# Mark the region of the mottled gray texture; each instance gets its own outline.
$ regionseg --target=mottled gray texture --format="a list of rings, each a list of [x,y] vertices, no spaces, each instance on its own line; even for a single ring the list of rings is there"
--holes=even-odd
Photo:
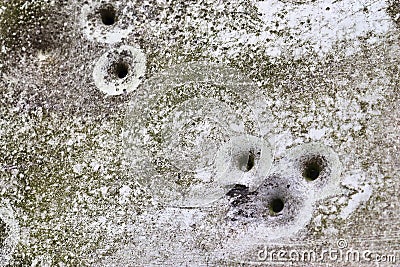
[[[89,266],[206,265],[217,266],[266,263],[275,266],[287,266],[288,252],[303,256],[311,251],[326,258],[307,261],[293,257],[293,266],[396,266],[400,263],[399,182],[399,126],[399,8],[396,1],[370,0],[353,2],[324,0],[306,1],[90,1],[11,0],[0,2],[0,218],[7,225],[5,232],[0,224],[1,257],[0,264],[12,266]],[[146,57],[146,68],[137,88],[118,96],[105,95],[96,85],[93,75],[95,65],[102,56],[125,45],[139,47]],[[353,259],[345,262],[330,258],[322,251],[340,249],[345,254],[350,251],[376,256],[396,255],[395,264]],[[219,161],[224,145],[236,142],[238,136],[249,136],[250,144],[240,140],[238,148],[243,148],[243,154]],[[270,168],[258,165],[263,157],[253,145],[253,140],[261,140],[272,160]],[[319,176],[312,182],[303,170],[316,153]],[[101,8],[113,4],[116,16],[113,25],[104,25]],[[132,74],[129,69],[125,80],[112,73],[109,79],[119,84],[129,83]],[[224,161],[229,165],[231,178],[218,177]],[[269,258],[273,249],[287,252],[285,259]],[[283,200],[283,209],[273,206],[276,199]]]

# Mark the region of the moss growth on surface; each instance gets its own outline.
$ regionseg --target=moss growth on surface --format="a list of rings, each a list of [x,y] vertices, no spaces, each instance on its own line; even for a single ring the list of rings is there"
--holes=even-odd
[[[47,0],[28,1],[22,0],[11,0],[0,3],[0,34],[3,45],[12,49],[23,49],[23,51],[31,49],[47,50],[54,46],[57,31],[55,30],[60,28],[55,17],[57,13],[54,6]]]
[[[4,161],[0,167],[6,169],[0,176],[8,187],[2,197],[9,200],[15,211],[23,232],[10,266],[52,265],[75,266],[93,266],[99,258],[111,255],[135,238],[120,230],[125,222],[136,227],[148,238],[152,224],[138,223],[137,214],[152,214],[143,203],[152,202],[153,191],[142,185],[143,196],[136,195],[127,203],[119,203],[119,188],[124,184],[137,191],[132,181],[138,178],[129,171],[120,158],[123,152],[119,138],[125,125],[123,109],[131,96],[105,98],[96,92],[92,85],[90,65],[107,47],[79,39],[80,29],[68,32],[56,25],[69,25],[69,15],[76,11],[82,2],[64,11],[63,16],[53,15],[62,1],[37,0],[33,1],[12,0],[0,2],[0,51],[2,44],[19,57],[4,61],[7,68],[23,74],[15,78],[23,78],[19,84],[0,80],[0,157]],[[268,44],[231,44],[219,43],[218,32],[238,30],[246,27],[246,32],[256,32],[251,26],[257,22],[257,10],[245,9],[241,12],[218,11],[208,6],[198,12],[205,19],[195,24],[185,22],[185,18],[199,17],[190,10],[172,6],[164,23],[175,26],[159,35],[132,33],[140,44],[148,55],[147,78],[176,64],[195,61],[209,61],[237,69],[256,83],[263,96],[270,102],[271,120],[276,121],[277,133],[289,133],[295,139],[293,144],[309,141],[308,133],[311,128],[328,129],[322,140],[328,142],[339,150],[350,170],[359,169],[373,177],[391,167],[384,160],[381,141],[396,155],[394,142],[386,137],[373,139],[377,132],[386,133],[389,124],[384,115],[376,115],[390,100],[375,103],[367,98],[369,92],[374,93],[379,84],[372,83],[373,78],[380,79],[379,70],[384,70],[393,88],[399,85],[399,70],[396,61],[389,65],[387,55],[370,60],[371,55],[380,51],[370,47],[350,58],[334,51],[321,61],[310,56],[296,60],[288,53],[277,59],[269,58],[267,51]],[[197,96],[213,98],[224,103],[224,96],[230,96],[228,105],[237,111],[242,106],[240,95],[233,93],[222,85],[203,84],[214,95],[202,93],[196,85],[187,84],[164,91],[160,101],[151,104],[172,109],[182,102]],[[339,218],[332,219],[332,212],[326,213],[315,211],[314,216],[321,214],[321,220],[307,226],[311,240],[326,239],[330,229],[347,232],[347,222]],[[19,64],[18,58],[30,53],[55,48],[69,36],[77,39],[64,49],[74,57],[56,54],[41,62],[33,61]],[[174,165],[157,160],[151,162],[159,175],[176,174],[176,184],[181,187],[193,186],[195,182],[176,170]],[[202,236],[201,225],[192,225],[195,244],[211,251],[202,241],[218,235]],[[399,27],[400,6],[396,0],[389,0],[391,4],[387,10]],[[157,16],[152,7],[138,9],[138,17],[148,28],[148,16]],[[203,220],[216,233],[219,229],[216,223],[219,217],[210,215]],[[155,150],[163,141],[163,136],[158,132],[150,132]],[[356,226],[364,226],[367,211],[360,209]],[[335,206],[340,210],[348,204],[325,201],[322,208]],[[394,195],[394,186],[373,195]],[[215,22],[202,33],[197,25],[208,25],[203,22]],[[132,257],[146,246],[138,242]],[[375,203],[389,201],[377,198],[367,206],[373,208]],[[45,109],[40,115],[30,114],[40,107]],[[227,21],[225,29],[217,29],[218,23]],[[160,238],[159,244],[168,244],[168,254],[173,247]],[[179,233],[173,225],[165,230]],[[376,161],[383,170],[372,169]],[[393,92],[391,101],[397,100],[397,93]],[[95,170],[92,163],[102,163]],[[363,82],[368,83],[366,88],[359,88]],[[150,258],[143,252],[144,261]],[[223,15],[227,18],[215,23]],[[376,208],[377,219],[381,210]],[[0,220],[0,245],[2,236]],[[75,172],[75,165],[82,169]],[[178,219],[171,216],[171,223]],[[214,12],[212,17],[207,17],[210,12]],[[301,119],[310,116],[310,121]]]

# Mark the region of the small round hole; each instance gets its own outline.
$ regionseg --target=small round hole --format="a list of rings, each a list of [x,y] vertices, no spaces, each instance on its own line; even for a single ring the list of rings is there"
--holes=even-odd
[[[284,207],[284,202],[279,198],[275,198],[277,199],[273,199],[270,204],[270,208],[272,212],[277,213],[278,213],[282,211]]]
[[[128,74],[129,68],[127,64],[123,62],[119,62],[115,64],[114,68],[114,72],[117,77],[121,79],[126,77]]]
[[[107,6],[103,6],[100,10],[101,19],[104,25],[112,25],[115,23],[116,17],[116,13],[114,7],[111,5],[105,5]]]
[[[254,167],[255,163],[255,157],[254,152],[255,151],[251,150],[249,152],[247,163],[246,170],[249,171]]]
[[[323,160],[319,157],[315,157],[310,159],[304,163],[303,177],[310,181],[313,181],[317,179],[320,175],[323,169]]]
[[[241,170],[245,172],[252,170],[255,165],[256,156],[253,149],[251,149],[246,153],[242,154],[238,160],[239,168]]]

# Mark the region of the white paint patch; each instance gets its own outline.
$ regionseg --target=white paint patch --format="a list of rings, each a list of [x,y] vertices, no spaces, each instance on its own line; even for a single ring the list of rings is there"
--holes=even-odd
[[[81,174],[85,166],[82,164],[75,164],[73,167],[73,172],[77,174]]]
[[[343,179],[342,184],[346,187],[353,189],[357,189],[357,191],[360,187],[360,183],[364,180],[365,180],[364,174],[362,170],[355,170],[353,171]]]
[[[225,43],[235,42],[252,44],[257,43],[263,43],[267,46],[266,53],[272,57],[279,57],[284,52],[294,50],[294,55],[299,57],[306,54],[311,50],[322,56],[330,51],[338,42],[346,41],[348,55],[352,54],[358,50],[361,44],[358,38],[366,36],[368,34],[372,35],[373,41],[378,42],[377,36],[381,36],[387,33],[393,26],[392,20],[386,12],[387,6],[386,1],[369,0],[349,2],[345,1],[321,0],[309,3],[299,4],[288,2],[284,3],[279,0],[268,0],[264,1],[257,1],[255,4],[261,14],[261,18],[264,24],[262,33],[258,35],[251,34],[245,35],[240,35],[230,32],[221,34],[219,39],[225,40]]]
[[[311,128],[309,131],[309,137],[314,140],[319,140],[325,135],[326,129],[327,128],[319,129]]]
[[[125,202],[129,201],[129,196],[131,192],[131,188],[127,185],[123,185],[119,190],[119,193],[121,197],[120,198],[120,204],[127,203]]]
[[[347,206],[342,209],[339,215],[342,219],[347,219],[350,215],[352,213],[363,203],[367,202],[371,196],[373,191],[372,187],[369,185],[367,185],[363,187],[361,191],[352,196],[351,197],[349,201]]]

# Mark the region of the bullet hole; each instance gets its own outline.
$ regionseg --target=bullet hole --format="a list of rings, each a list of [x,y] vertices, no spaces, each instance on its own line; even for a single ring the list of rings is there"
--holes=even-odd
[[[128,64],[125,63],[121,61],[120,61],[115,64],[114,63],[113,69],[114,73],[117,77],[121,79],[126,77],[128,74],[129,68]]]
[[[296,177],[295,179],[307,188],[315,192],[315,198],[321,199],[334,193],[333,188],[338,188],[341,178],[342,166],[336,152],[330,147],[317,142],[311,142],[297,146],[291,150],[288,156],[282,162],[281,168],[285,169],[287,168],[291,173],[291,168]]]
[[[113,6],[111,5],[104,5],[99,11],[103,24],[109,26],[114,24],[116,20],[116,12]]]
[[[214,181],[224,188],[231,188],[235,184],[244,184],[249,187],[249,191],[252,192],[256,191],[270,170],[272,163],[272,155],[269,143],[257,137],[246,135],[237,136],[222,144],[218,150],[215,159],[215,163],[216,173]]]
[[[93,79],[97,88],[108,95],[119,95],[132,92],[137,88],[142,81],[141,80],[145,73],[146,67],[146,55],[138,48],[124,45],[119,48],[112,49],[103,54],[97,61],[93,70]]]
[[[270,208],[273,213],[278,213],[282,211],[284,207],[284,203],[282,199],[278,198],[274,199],[273,199],[270,204]]]
[[[306,180],[311,181],[313,181],[317,179],[320,175],[323,170],[324,162],[323,158],[316,156],[314,157],[313,157],[304,162],[303,169],[303,176]]]

